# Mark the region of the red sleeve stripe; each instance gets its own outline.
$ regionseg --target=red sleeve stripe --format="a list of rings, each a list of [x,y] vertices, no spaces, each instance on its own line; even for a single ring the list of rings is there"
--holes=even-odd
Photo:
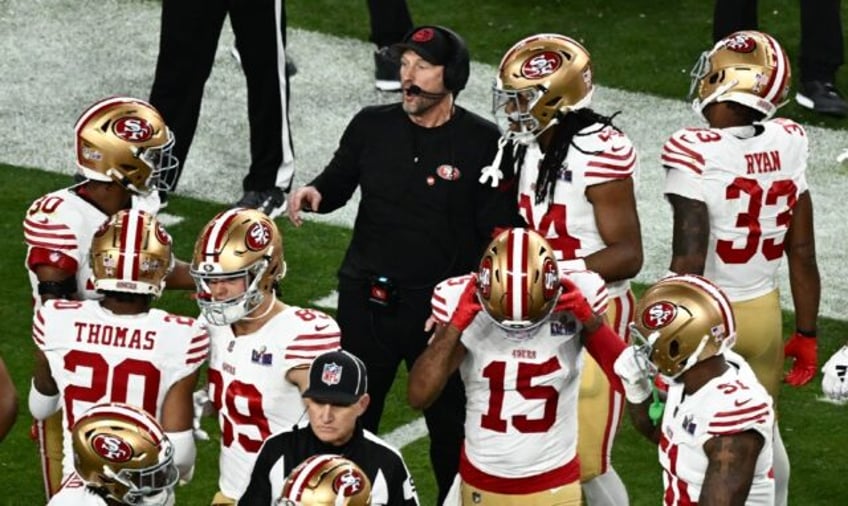
[[[70,232],[70,228],[66,224],[60,223],[56,224],[48,223],[43,223],[26,218],[24,221],[24,228],[27,229],[40,230],[44,232],[63,230]]]
[[[187,351],[188,356],[189,355],[194,355],[200,353],[204,354],[204,355],[208,354],[208,350],[209,348],[208,343],[204,343],[203,345],[192,348]]]
[[[76,234],[70,233],[63,234],[51,232],[39,232],[24,228],[24,234],[27,241],[37,241],[41,239],[68,242],[76,242]]]
[[[689,170],[699,175],[703,173],[703,168],[692,163],[685,159],[675,158],[668,155],[664,154],[660,156],[664,166],[668,168],[674,168],[682,170]]]
[[[35,327],[33,330],[32,337],[33,341],[40,347],[42,347],[46,344],[44,340],[40,337],[42,333],[36,331]]]
[[[762,402],[758,404],[754,404],[745,407],[741,409],[735,409],[727,411],[716,412],[714,416],[717,417],[733,417],[748,414],[768,407],[767,406],[766,402]]]
[[[600,161],[593,160],[588,162],[586,166],[590,167],[603,169],[607,169],[620,172],[632,172],[634,166],[636,162],[636,158],[635,155],[625,163],[611,163]]]
[[[625,151],[621,154],[615,154],[614,151],[604,151],[597,153],[592,153],[592,156],[603,158],[607,158],[613,160],[621,160],[623,161],[635,156],[635,151],[633,146],[631,145],[627,151]]]
[[[191,339],[190,343],[193,344],[203,341],[208,341],[209,337],[208,334],[204,333],[196,336]]]
[[[751,423],[767,418],[768,414],[768,410],[765,410],[743,418],[738,418],[721,422],[711,421],[709,425],[709,430],[722,430],[724,429],[742,426],[746,426]]]
[[[754,429],[749,423],[747,423],[743,425],[737,425],[733,427],[723,428],[719,429],[717,428],[713,428],[711,424],[707,431],[709,434],[718,435],[730,435]],[[766,415],[764,415],[759,418],[753,420],[754,424],[765,424],[768,419]]]
[[[439,306],[434,306],[436,305],[432,306],[432,310],[433,316],[434,316],[438,319],[443,319],[441,320],[447,319],[448,315],[446,308]]]
[[[684,145],[676,138],[672,137],[663,147],[663,151],[680,153],[696,161],[701,165],[706,164],[702,154]]]
[[[334,333],[311,334],[302,334],[297,336],[294,340],[296,342],[300,341],[313,340],[318,340],[332,338],[336,338],[340,337],[341,333],[339,332],[332,332]]]
[[[192,365],[197,363],[202,362],[206,359],[207,355],[208,354],[204,354],[199,356],[193,357],[188,357],[185,362],[186,365]]]
[[[321,344],[312,344],[308,345],[300,344],[295,344],[289,345],[286,349],[290,351],[306,351],[323,350],[328,348],[328,343],[323,343]],[[335,340],[331,342],[332,347],[339,341]]]

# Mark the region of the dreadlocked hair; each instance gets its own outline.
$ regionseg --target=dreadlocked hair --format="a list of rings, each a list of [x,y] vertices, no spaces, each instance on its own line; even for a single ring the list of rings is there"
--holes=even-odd
[[[538,177],[536,182],[535,201],[537,205],[547,200],[552,202],[556,182],[565,159],[571,146],[585,154],[597,154],[597,152],[587,152],[574,143],[574,136],[581,137],[595,134],[608,126],[620,132],[619,128],[612,124],[613,119],[621,112],[619,111],[610,116],[601,115],[588,108],[584,108],[563,113],[559,111],[554,119],[558,123],[554,127],[551,140],[547,148],[539,169]],[[598,128],[582,133],[577,133],[592,124],[600,124]]]

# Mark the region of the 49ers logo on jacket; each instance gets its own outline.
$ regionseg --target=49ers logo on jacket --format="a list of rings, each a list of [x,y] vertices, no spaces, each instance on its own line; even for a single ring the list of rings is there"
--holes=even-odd
[[[677,306],[669,302],[661,301],[652,305],[642,312],[642,322],[645,327],[649,329],[654,330],[661,328],[669,324],[676,317]]]
[[[246,246],[253,251],[260,251],[266,248],[269,244],[271,240],[271,228],[267,223],[260,221],[251,225],[247,232],[245,239]]]
[[[527,79],[540,79],[552,74],[562,66],[562,57],[557,53],[550,51],[543,51],[526,60],[521,67],[520,73]]]
[[[726,38],[725,47],[729,50],[741,53],[749,53],[754,51],[757,45],[754,39],[746,34],[739,33]]]
[[[120,138],[129,142],[145,142],[152,138],[154,134],[154,128],[149,122],[142,118],[130,116],[118,118],[113,125],[113,132]]]
[[[356,469],[349,469],[347,472],[341,473],[336,477],[333,483],[333,489],[336,494],[340,494],[345,497],[353,496],[360,492],[363,488],[364,478]]]
[[[461,173],[459,169],[450,165],[440,165],[436,171],[438,176],[443,179],[449,181],[454,181],[460,179]]]
[[[128,461],[133,455],[132,449],[128,443],[121,438],[115,435],[102,433],[96,435],[92,441],[92,447],[96,453],[105,459],[114,462],[119,463]]]

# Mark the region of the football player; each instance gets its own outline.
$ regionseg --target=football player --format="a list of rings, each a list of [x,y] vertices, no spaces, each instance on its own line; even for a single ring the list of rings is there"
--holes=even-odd
[[[366,474],[352,461],[342,456],[329,454],[320,454],[309,458],[296,467],[286,479],[281,500],[277,503],[283,506],[333,506],[339,504],[347,506],[369,506],[371,502],[371,484]]]
[[[175,449],[174,459],[185,482],[191,479],[194,464],[195,448],[192,433],[192,394],[197,381],[199,367],[206,359],[209,341],[206,331],[192,318],[170,314],[151,307],[151,302],[160,295],[173,262],[171,238],[153,215],[139,210],[122,210],[102,225],[92,239],[89,263],[93,272],[93,286],[103,298],[99,300],[48,300],[35,313],[32,335],[37,347],[35,371],[29,398],[29,409],[36,419],[43,420],[54,414],[62,402],[64,437],[63,477],[74,471],[71,430],[78,418],[94,404],[102,402],[123,402],[142,408],[160,421]]]
[[[197,284],[197,301],[204,321],[208,324],[211,346],[208,374],[208,395],[217,413],[221,431],[221,451],[219,461],[219,491],[213,500],[212,505],[230,505],[244,493],[260,446],[270,435],[293,427],[306,411],[300,394],[308,385],[308,368],[314,358],[324,352],[340,348],[340,332],[335,320],[320,311],[288,305],[276,298],[277,284],[285,274],[282,237],[274,221],[258,210],[235,208],[219,213],[204,227],[196,243],[191,270]]]
[[[632,331],[636,345],[627,348],[615,362],[615,370],[622,379],[632,420],[637,429],[658,446],[659,461],[663,469],[664,505],[715,504],[744,504],[748,506],[771,506],[775,504],[775,488],[772,463],[772,442],[774,419],[772,399],[743,358],[730,350],[736,337],[736,328],[731,304],[721,290],[704,278],[694,275],[666,277],[648,289],[639,300]],[[657,370],[668,386],[664,410],[653,398],[653,376]]]
[[[100,298],[91,281],[92,272],[88,254],[92,236],[104,221],[121,209],[134,208],[156,213],[160,206],[158,193],[170,190],[178,162],[171,154],[174,138],[158,111],[146,102],[133,98],[116,96],[97,101],[85,110],[75,124],[75,165],[82,182],[44,195],[31,204],[23,221],[24,238],[28,248],[26,261],[35,309],[48,299],[80,299]],[[34,436],[39,440],[47,498],[57,489],[61,482],[62,438],[61,415],[57,414],[46,422],[34,424]],[[190,289],[194,286],[185,263],[178,261],[168,280],[169,287]]]
[[[606,316],[614,331],[626,341],[635,301],[628,281],[640,271],[643,259],[641,235],[634,191],[638,168],[637,153],[629,138],[607,118],[589,108],[594,91],[592,62],[588,51],[574,39],[559,34],[539,34],[522,39],[506,52],[500,63],[494,90],[493,112],[502,132],[499,154],[487,174],[518,173],[518,208],[527,225],[541,233],[551,244],[561,265],[578,270],[588,269],[597,273],[605,280],[610,299]],[[580,455],[581,479],[588,504],[628,504],[626,489],[611,464],[611,451],[624,403],[623,398],[612,391],[594,359],[587,356],[581,378],[579,414],[580,425],[578,451]]]
[[[777,404],[785,355],[795,360],[784,381],[798,387],[813,379],[817,365],[817,320],[821,288],[816,260],[812,200],[805,175],[808,156],[808,138],[802,126],[786,118],[770,119],[785,100],[790,87],[790,64],[786,54],[774,37],[758,31],[742,31],[729,36],[704,53],[693,70],[692,92],[694,110],[709,123],[707,128],[685,128],[673,134],[664,145],[661,156],[666,172],[664,191],[674,214],[671,272],[702,274],[723,289],[730,300],[740,326],[735,351],[744,357]],[[789,276],[794,305],[796,330],[784,348],[777,271],[784,254],[788,260]],[[789,476],[789,461],[778,429],[774,437],[775,453],[776,504],[785,505]]]
[[[580,473],[577,452],[577,398],[585,348],[595,358],[615,385],[618,379],[612,371],[612,362],[625,345],[603,320],[608,297],[603,280],[594,272],[583,270],[558,270],[554,248],[539,234],[526,228],[504,230],[491,242],[481,260],[478,273],[444,280],[433,293],[433,317],[439,322],[433,340],[413,366],[408,384],[408,400],[415,409],[426,408],[438,395],[450,374],[459,368],[467,395],[465,439],[460,459],[459,474],[446,504],[515,506],[560,504],[579,505],[581,501]]]
[[[124,403],[101,403],[93,406],[76,421],[72,429],[74,472],[65,479],[60,489],[49,502],[48,506],[112,506],[119,505],[142,506],[170,506],[174,504],[174,488],[180,475],[174,462],[175,448],[157,421],[145,411]]]

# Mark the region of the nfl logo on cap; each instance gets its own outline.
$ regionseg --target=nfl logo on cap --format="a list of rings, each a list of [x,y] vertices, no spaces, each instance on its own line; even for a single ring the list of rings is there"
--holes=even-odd
[[[330,386],[339,384],[341,377],[343,367],[335,363],[328,363],[324,365],[323,370],[321,378],[322,382]]]

